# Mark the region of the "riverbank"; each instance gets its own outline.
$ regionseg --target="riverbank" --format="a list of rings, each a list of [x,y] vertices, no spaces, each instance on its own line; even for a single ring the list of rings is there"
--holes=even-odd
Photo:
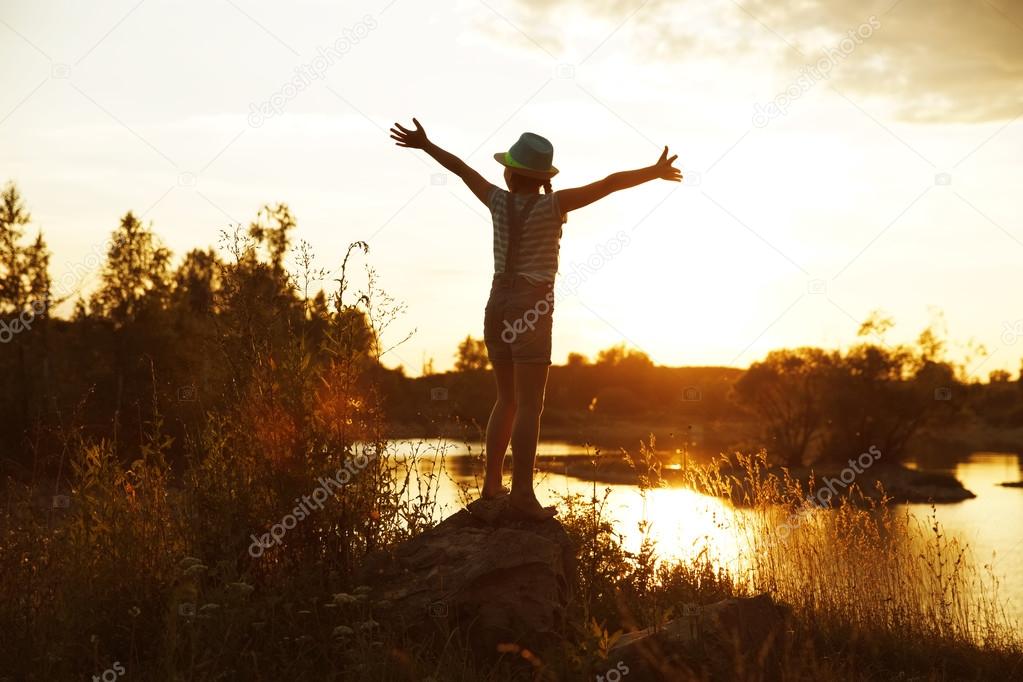
[[[969,490],[953,475],[945,472],[925,471],[898,465],[890,465],[882,468],[868,469],[852,478],[843,478],[843,469],[809,467],[797,468],[767,467],[762,472],[763,476],[789,477],[801,483],[806,490],[819,489],[822,481],[831,481],[832,498],[847,497],[854,484],[861,495],[869,499],[880,500],[882,492],[896,503],[924,503],[947,504],[975,498],[975,493]],[[642,485],[644,477],[650,479],[650,471],[640,471],[622,455],[607,455],[596,458],[584,455],[539,457],[537,464],[538,469],[605,484]],[[690,483],[690,477],[685,465],[669,464],[657,467],[657,475],[664,484],[670,486],[682,486]],[[731,491],[730,500],[740,506],[743,502],[743,491],[737,486]]]

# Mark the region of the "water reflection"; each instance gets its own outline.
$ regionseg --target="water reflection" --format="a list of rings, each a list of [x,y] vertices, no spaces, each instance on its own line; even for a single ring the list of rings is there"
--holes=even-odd
[[[978,562],[982,564],[992,563],[1001,581],[1001,596],[1009,601],[1009,611],[1023,620],[1023,526],[1023,488],[1007,488],[997,484],[1023,479],[1022,459],[1014,454],[979,452],[947,471],[955,476],[978,497],[955,504],[937,506],[934,512],[945,529],[969,543]],[[932,511],[930,506],[925,504],[907,505],[918,518],[926,518]]]
[[[728,502],[682,487],[657,488],[643,493],[634,485],[596,483],[559,473],[538,472],[537,495],[546,504],[558,502],[564,495],[603,496],[605,489],[610,488],[607,511],[628,550],[637,552],[642,541],[641,521],[649,521],[648,532],[661,559],[690,559],[705,552],[710,561],[740,577],[748,567],[743,565],[741,549],[743,542],[737,531],[747,511],[732,507]],[[1001,598],[1009,600],[1008,611],[1012,617],[1023,619],[1023,534],[1018,524],[1023,520],[1023,489],[1000,487],[999,482],[1021,480],[1020,458],[1011,454],[977,453],[951,470],[977,498],[933,509],[924,503],[906,506],[921,521],[934,514],[947,532],[969,543],[979,563],[993,563],[1001,582]],[[392,443],[399,453],[417,453],[419,477],[432,481],[438,503],[434,516],[438,521],[461,508],[466,498],[463,490],[469,490],[469,500],[476,497],[483,469],[478,445],[439,441],[396,441]],[[539,457],[554,458],[588,454],[578,445],[556,441],[540,443]]]

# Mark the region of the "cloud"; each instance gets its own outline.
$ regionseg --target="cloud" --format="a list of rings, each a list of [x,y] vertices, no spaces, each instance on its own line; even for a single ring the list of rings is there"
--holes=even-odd
[[[490,5],[547,50],[579,50],[579,23],[586,21],[591,43],[628,19],[606,51],[632,50],[637,56],[673,64],[691,63],[692,58],[753,56],[766,77],[783,79],[814,63],[852,31],[876,17],[880,26],[833,70],[829,82],[850,97],[880,99],[893,117],[914,122],[976,122],[1012,119],[1023,113],[1023,6],[1010,0],[869,0],[857,3],[774,0],[719,0],[707,3],[678,3],[655,0],[517,0],[500,8]]]
[[[758,0],[750,5],[750,12],[764,11],[764,21],[796,37],[825,32],[836,40],[874,14],[881,25],[839,71],[839,76],[854,92],[889,98],[899,119],[925,122],[982,121],[1014,118],[1023,112],[1023,13],[1004,0],[999,3],[989,0],[908,0],[861,3],[815,3],[795,9],[792,5],[771,0]],[[805,63],[793,49],[786,50],[789,65]]]

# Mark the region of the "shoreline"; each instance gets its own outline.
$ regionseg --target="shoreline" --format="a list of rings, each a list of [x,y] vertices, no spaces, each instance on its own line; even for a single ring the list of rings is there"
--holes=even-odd
[[[952,504],[976,498],[976,494],[967,488],[954,476],[943,472],[911,469],[901,465],[884,467],[873,475],[861,474],[851,486],[870,499],[880,499],[876,484],[881,483],[885,493],[897,504],[917,503]],[[640,485],[641,474],[627,464],[624,458],[605,456],[596,461],[591,457],[581,456],[551,456],[538,458],[536,468],[542,471],[561,474],[582,480],[607,484]],[[788,469],[788,474],[806,486],[811,479],[838,478],[840,469],[816,469],[811,466],[798,469]],[[669,485],[685,483],[686,473],[680,468],[661,468],[660,478]],[[782,477],[786,469],[777,466],[764,471],[765,476],[773,474]],[[731,496],[733,503],[740,504],[741,491],[733,490]],[[848,497],[848,488],[837,492],[836,497]],[[1023,487],[1023,482],[1015,485]]]

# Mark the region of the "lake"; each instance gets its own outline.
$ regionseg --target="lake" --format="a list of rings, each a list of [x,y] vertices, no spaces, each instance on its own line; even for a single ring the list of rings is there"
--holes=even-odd
[[[953,468],[941,470],[955,475],[977,498],[933,508],[927,504],[905,505],[915,517],[924,521],[933,513],[947,532],[970,544],[978,564],[991,563],[1001,582],[1001,596],[1011,616],[1023,620],[1023,489],[998,486],[1003,482],[1023,479],[1020,457],[1013,454],[977,452]],[[713,562],[740,575],[743,569],[739,543],[731,529],[738,515],[746,512],[717,497],[707,496],[684,487],[668,487],[649,490],[645,496],[633,485],[596,483],[596,492],[600,497],[610,487],[607,510],[628,549],[636,551],[641,541],[640,522],[646,519],[659,556],[666,558],[689,558],[707,550]],[[435,516],[438,521],[462,507],[461,485],[469,485],[473,490],[483,470],[471,455],[480,453],[480,445],[440,440],[394,440],[391,446],[399,456],[414,452],[420,460],[418,472],[421,479],[434,481],[438,503]],[[555,503],[564,495],[582,494],[588,498],[595,492],[593,482],[552,472],[537,472],[537,494],[543,503]],[[582,446],[556,441],[540,442],[538,457],[560,457],[586,454]]]

